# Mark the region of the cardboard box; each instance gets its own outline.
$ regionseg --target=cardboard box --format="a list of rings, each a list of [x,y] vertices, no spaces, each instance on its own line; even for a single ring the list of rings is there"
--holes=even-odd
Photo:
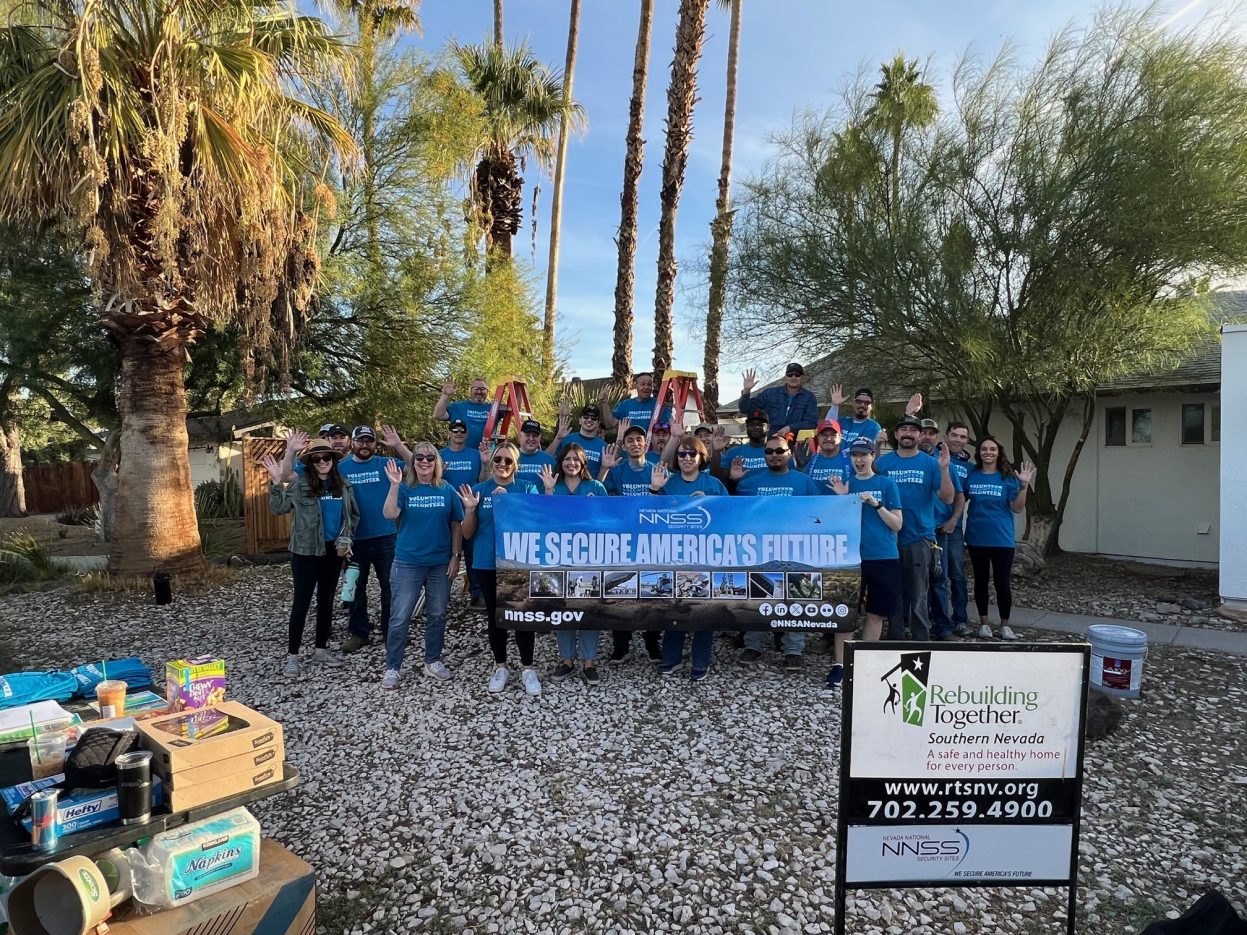
[[[164,792],[169,809],[174,812],[185,811],[250,790],[282,782],[284,775],[284,762],[279,759],[253,770],[226,775],[214,780],[203,782],[183,788],[169,788]]]
[[[283,740],[278,739],[273,744],[210,764],[169,773],[162,776],[168,788],[185,789],[195,785],[218,780],[226,776],[241,773],[252,773],[275,763],[279,764],[283,762],[285,753]]]
[[[312,935],[316,930],[316,882],[314,872],[308,864],[275,842],[264,838],[261,843],[260,873],[256,878],[181,907],[143,916],[136,913],[134,903],[126,903],[109,921],[110,935],[194,935],[211,932],[215,935]]]
[[[61,791],[57,803],[57,817],[61,836],[72,834],[95,827],[115,822],[120,819],[116,787],[112,786],[100,789],[78,789],[71,792]],[[0,795],[10,815],[34,792],[53,786],[65,779],[63,773],[0,790]],[[162,805],[165,792],[160,777],[152,776],[152,803],[154,807]],[[32,830],[32,821],[28,816],[20,821],[28,833]]]
[[[137,725],[145,748],[153,752],[153,771],[165,777],[184,770],[212,764],[250,752],[256,752],[283,740],[281,725],[238,702],[228,701],[214,707],[174,714],[141,722]]]
[[[170,711],[194,710],[219,704],[225,700],[226,684],[225,661],[207,656],[172,661],[166,664],[165,675],[167,696]]]

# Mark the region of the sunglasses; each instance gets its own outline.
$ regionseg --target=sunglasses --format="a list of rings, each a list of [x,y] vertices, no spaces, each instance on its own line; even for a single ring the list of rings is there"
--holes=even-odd
[[[765,448],[763,452],[767,455],[781,455],[788,454],[788,449],[784,448]]]
[[[422,454],[417,454],[412,457],[413,462],[436,462],[436,455]]]
[[[467,430],[462,428],[449,429],[451,434],[467,434]]]
[[[313,464],[320,463],[333,463],[336,459],[331,455],[314,455],[309,458],[309,462]]]
[[[677,451],[677,458],[699,458],[699,452],[692,450],[681,450]]]
[[[493,457],[493,463],[496,464],[511,465],[515,463],[513,459],[508,457]]]
[[[790,377],[799,376],[803,376],[803,372],[797,371],[787,371],[785,376]]]

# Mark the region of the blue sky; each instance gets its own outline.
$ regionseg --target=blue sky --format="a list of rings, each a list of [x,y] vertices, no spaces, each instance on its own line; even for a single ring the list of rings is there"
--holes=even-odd
[[[845,82],[862,68],[872,74],[899,50],[930,65],[929,78],[945,94],[953,65],[968,48],[981,57],[991,57],[1010,39],[1021,61],[1035,61],[1053,34],[1071,22],[1085,23],[1092,14],[1086,0],[1044,0],[1035,4],[1006,0],[879,0],[861,5],[823,0],[744,0],[733,178],[756,174],[768,156],[767,136],[790,125],[794,112],[827,107]],[[572,374],[586,378],[609,374],[617,255],[615,243],[639,3],[620,0],[583,0],[574,94],[587,110],[588,132],[569,145],[558,297],[558,338]],[[720,160],[728,15],[713,1],[699,76],[700,99],[694,112],[694,136],[677,224],[677,255],[682,271],[677,284],[675,367],[701,372],[705,296],[696,272],[708,250]],[[645,116],[645,160],[640,199],[640,244],[637,261],[633,367],[646,368],[652,357],[660,178],[667,90],[678,0],[656,0]],[[505,0],[504,26],[508,44],[526,39],[543,60],[561,69],[565,59],[568,7],[566,0]],[[452,37],[462,42],[484,42],[493,26],[491,0],[424,0],[421,11],[425,34],[412,43],[433,54]],[[538,294],[544,297],[551,181],[530,167],[525,194],[525,220],[515,243],[517,257],[533,262]],[[738,390],[738,371],[756,365],[765,381],[781,374],[785,360],[725,360],[721,379],[726,393]],[[1165,8],[1176,25],[1183,27],[1202,14],[1224,6],[1217,0],[1182,0]],[[537,250],[533,255],[529,212],[533,182],[541,185]]]

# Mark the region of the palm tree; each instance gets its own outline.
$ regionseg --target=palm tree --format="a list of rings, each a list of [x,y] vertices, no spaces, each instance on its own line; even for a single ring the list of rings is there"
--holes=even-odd
[[[692,135],[691,119],[696,96],[697,64],[701,55],[705,33],[705,23],[709,0],[681,0],[668,97],[667,128],[662,180],[655,313],[655,338],[653,369],[658,376],[670,367],[673,354],[672,313],[676,272],[675,247],[675,224]]]
[[[640,21],[634,57],[633,87],[631,99],[621,200],[621,220],[617,239],[618,259],[614,314],[614,336],[612,362],[612,378],[616,386],[626,386],[632,371],[632,337],[635,272],[635,259],[638,237],[639,180],[642,172],[644,141],[642,136],[644,109],[653,14],[653,0],[641,0]]]
[[[721,166],[716,203],[716,215],[711,224],[712,245],[710,262],[709,297],[703,360],[704,400],[707,418],[716,422],[719,402],[719,374],[722,322],[725,303],[729,248],[733,216],[730,207],[730,181],[733,147],[741,16],[744,0],[720,0],[720,6],[730,6],[730,21]]]
[[[494,21],[493,36],[494,43],[500,48],[504,45],[503,34],[503,0],[494,0],[493,5],[493,17]]]
[[[345,155],[354,146],[337,122],[292,93],[342,52],[321,21],[267,0],[29,0],[0,32],[0,222],[53,223],[67,219],[81,231],[91,273],[101,294],[102,317],[120,353],[120,467],[116,497],[116,528],[108,567],[116,573],[179,572],[202,566],[188,463],[184,369],[189,346],[213,322],[234,322],[260,346],[272,336],[275,302],[292,322],[307,305],[317,270],[315,213],[306,209],[312,193],[306,181],[329,156],[324,144]]]
[[[907,128],[923,128],[933,123],[939,113],[934,87],[924,81],[916,60],[906,60],[901,51],[891,63],[881,65],[882,77],[872,93],[873,102],[866,112],[867,123],[884,131],[890,142],[890,149],[888,173],[890,183],[889,216],[895,228],[899,214],[901,156],[903,135]]]
[[[560,246],[562,201],[569,130],[569,117],[565,114],[560,121],[552,195],[551,222],[542,354],[542,367],[547,383],[552,382],[554,365],[554,344],[559,252]],[[572,96],[573,79],[578,40],[580,9],[580,0],[571,0],[566,60],[564,72],[564,94],[568,97]]]
[[[518,231],[522,213],[522,192],[521,161],[530,156],[548,168],[554,156],[556,136],[565,116],[576,130],[584,125],[583,109],[564,92],[563,77],[540,62],[525,44],[509,50],[492,43],[481,45],[451,45],[466,83],[481,101],[485,133],[479,148],[479,159],[472,181],[472,194],[491,257],[509,259],[512,254],[512,238]]]

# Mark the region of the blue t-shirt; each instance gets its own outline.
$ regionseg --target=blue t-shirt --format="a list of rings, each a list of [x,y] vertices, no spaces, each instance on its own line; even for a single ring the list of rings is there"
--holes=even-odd
[[[920,451],[907,458],[902,458],[897,452],[890,452],[876,459],[875,470],[890,477],[899,488],[903,513],[903,524],[899,534],[899,541],[902,546],[924,539],[935,540],[935,507],[941,482],[941,472],[936,458]]]
[[[629,458],[616,465],[608,472],[604,485],[609,494],[617,496],[636,496],[649,494],[653,468],[653,464],[646,459],[640,468],[635,468]]]
[[[477,529],[473,536],[472,567],[478,570],[494,571],[496,567],[496,552],[493,513],[493,491],[501,485],[507,490],[507,495],[534,494],[539,493],[537,487],[527,480],[513,479],[509,485],[502,485],[491,477],[473,486],[473,490],[480,495],[480,501],[476,509],[477,517]]]
[[[394,521],[385,519],[382,510],[389,491],[390,483],[386,475],[385,466],[387,462],[399,463],[396,459],[378,456],[374,456],[365,461],[357,461],[353,455],[338,462],[339,473],[351,483],[359,512],[359,519],[354,539],[367,539],[381,537],[395,534],[396,528]]]
[[[686,481],[680,473],[670,476],[662,489],[665,495],[680,496],[685,496],[697,494],[726,496],[728,492],[720,480],[707,472],[702,470],[693,481]]]
[[[861,535],[859,551],[861,560],[883,560],[899,558],[897,534],[887,526],[874,508],[863,503]],[[866,480],[860,480],[854,475],[848,480],[849,496],[855,496],[861,492],[870,492],[889,510],[900,508],[902,504],[897,484],[889,477],[876,474]]]
[[[741,457],[746,471],[752,471],[766,468],[765,455],[765,444],[757,446],[750,444],[745,444],[725,449],[720,456],[720,465],[725,471],[730,469],[733,460]],[[795,460],[790,458],[789,468],[796,471],[797,467]]]
[[[327,492],[321,495],[320,502],[325,540],[330,541],[335,540],[341,532],[342,521],[343,499],[341,495],[336,496]]]
[[[737,483],[736,490],[737,495],[758,496],[802,496],[807,495],[818,496],[831,491],[813,480],[807,475],[791,469],[781,475],[766,469],[750,472]]]
[[[618,403],[612,411],[615,420],[629,419],[632,423],[648,430],[649,423],[652,418],[657,400],[657,396],[652,396],[648,399],[643,401],[634,397],[625,398]],[[670,422],[671,410],[670,406],[664,406],[661,412],[661,417],[659,421]]]
[[[607,496],[608,492],[602,483],[594,479],[586,479],[582,478],[574,491],[569,490],[564,480],[560,479],[555,485],[553,495],[566,495],[587,497],[592,496]]]
[[[563,453],[566,446],[574,443],[580,445],[584,450],[590,473],[596,477],[600,469],[602,454],[606,446],[605,440],[600,437],[587,438],[578,432],[569,435],[565,438],[560,446],[556,461],[561,464]]]
[[[448,447],[444,447],[440,451],[444,466],[443,471],[443,479],[456,490],[463,484],[471,485],[477,483],[480,477],[481,459],[479,449],[466,447],[460,451],[455,451]]]
[[[830,488],[830,483],[833,478],[846,482],[854,472],[847,451],[842,449],[837,455],[829,457],[817,452],[805,463],[804,472],[816,481]]]
[[[516,476],[534,483],[540,487],[540,473],[543,466],[549,466],[553,471],[557,466],[554,458],[542,449],[530,454],[521,451],[516,469]]]
[[[947,504],[937,499],[935,517],[937,527],[947,522],[954,512],[955,506],[955,494],[960,493],[965,494],[965,481],[969,473],[973,468],[973,459],[967,455],[961,458],[954,456],[950,458],[949,472],[954,488],[954,503]]]
[[[484,430],[492,404],[491,402],[477,403],[470,400],[463,400],[450,403],[445,407],[450,421],[462,420],[467,426],[466,448],[471,449],[477,449],[484,436]]]
[[[1016,476],[1004,477],[998,472],[987,473],[974,469],[969,473],[966,481],[967,519],[965,538],[966,544],[983,547],[995,547],[1014,548],[1016,543],[1015,536],[1014,514],[1010,505],[1020,491],[1020,481]]]
[[[451,523],[462,521],[464,514],[461,500],[453,488],[445,481],[438,487],[423,484],[412,487],[403,484],[399,485],[397,503],[400,512],[395,552],[396,559],[412,565],[427,567],[445,564],[450,561],[452,544]]]
[[[837,420],[841,426],[841,444],[846,451],[854,439],[862,437],[875,443],[882,427],[876,420],[869,418],[859,421],[851,417],[840,417]]]

